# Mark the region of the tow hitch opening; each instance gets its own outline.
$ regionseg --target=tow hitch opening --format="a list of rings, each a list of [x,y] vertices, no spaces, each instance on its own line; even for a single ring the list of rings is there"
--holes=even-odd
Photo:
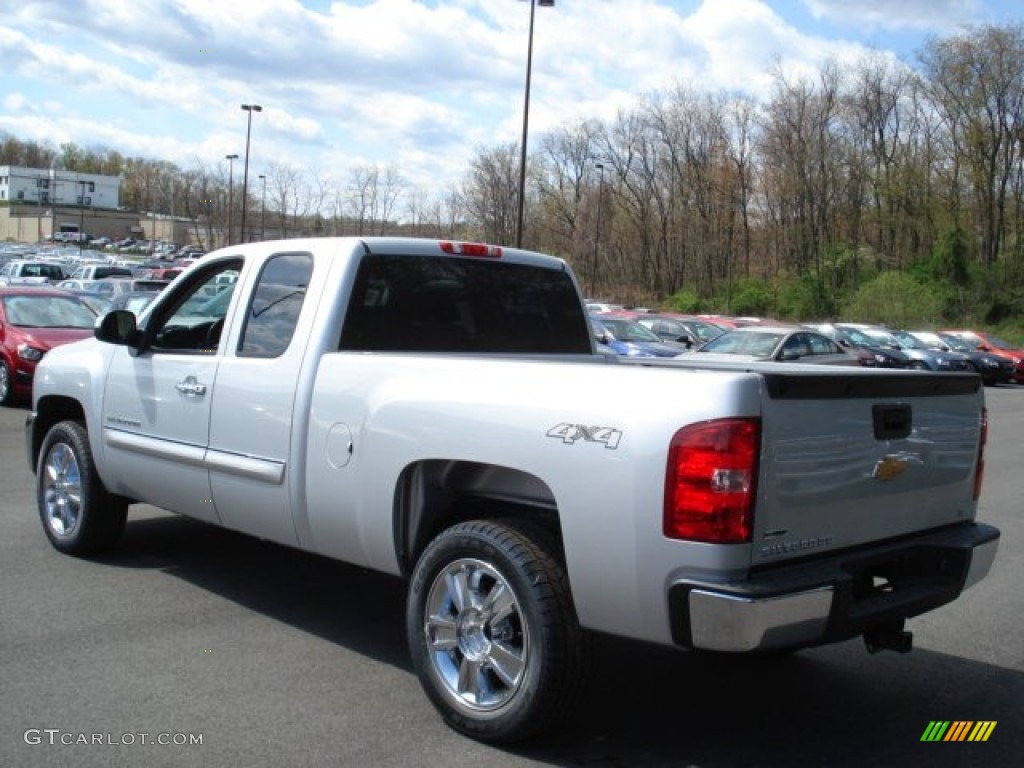
[[[913,645],[913,633],[904,629],[904,621],[881,626],[864,633],[864,642],[869,653],[875,654],[885,650],[890,650],[905,654],[911,652]]]

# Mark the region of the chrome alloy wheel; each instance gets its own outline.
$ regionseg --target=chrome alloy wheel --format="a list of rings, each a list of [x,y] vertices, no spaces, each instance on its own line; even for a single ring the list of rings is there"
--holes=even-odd
[[[44,465],[42,481],[43,501],[46,522],[53,534],[59,537],[67,537],[73,534],[79,523],[82,507],[81,477],[78,462],[73,450],[65,443],[55,443],[47,454]]]
[[[0,360],[0,402],[5,404],[10,396],[12,385],[9,371],[5,363]]]
[[[495,711],[510,701],[519,690],[529,661],[530,640],[519,601],[506,580],[496,569],[481,560],[459,559],[451,563],[439,573],[431,586],[426,603],[425,635],[434,672],[456,704],[478,713]]]

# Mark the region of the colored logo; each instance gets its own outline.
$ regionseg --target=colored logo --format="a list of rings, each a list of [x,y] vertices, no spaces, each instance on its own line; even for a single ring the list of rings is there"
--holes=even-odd
[[[907,463],[906,459],[898,455],[887,455],[877,462],[872,473],[872,477],[881,481],[886,482],[893,480],[903,474],[907,468]]]
[[[920,740],[932,742],[938,741],[957,742],[969,741],[974,742],[988,741],[998,721],[930,721]]]

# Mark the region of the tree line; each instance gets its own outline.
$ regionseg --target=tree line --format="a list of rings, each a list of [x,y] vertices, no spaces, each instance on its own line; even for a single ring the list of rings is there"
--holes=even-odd
[[[764,100],[707,91],[687,82],[642,96],[613,118],[567,124],[536,138],[527,165],[525,246],[565,257],[591,297],[672,308],[822,319],[858,313],[865,319],[940,323],[971,319],[992,324],[1024,314],[1024,25],[966,27],[955,35],[928,40],[912,65],[876,52],[852,64],[825,63],[812,75],[795,75],[771,65],[772,93]],[[449,189],[429,190],[412,185],[392,166],[361,165],[333,175],[271,163],[263,179],[249,177],[247,230],[233,239],[258,239],[263,221],[277,236],[403,234],[515,243],[518,202],[519,146],[514,144],[477,147],[463,178]],[[123,206],[195,219],[199,243],[239,218],[241,190],[229,164],[196,162],[186,170],[167,162],[67,144],[55,149],[0,134],[0,163],[121,175]]]

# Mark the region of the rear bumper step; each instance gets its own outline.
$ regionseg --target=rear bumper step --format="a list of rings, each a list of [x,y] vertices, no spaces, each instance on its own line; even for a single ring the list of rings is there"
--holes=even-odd
[[[972,522],[788,565],[773,566],[752,571],[747,582],[722,584],[679,582],[670,586],[668,594],[673,640],[681,646],[719,651],[744,652],[804,647],[843,640],[898,625],[904,620],[952,601],[987,574],[994,559],[1000,534],[997,528]]]

